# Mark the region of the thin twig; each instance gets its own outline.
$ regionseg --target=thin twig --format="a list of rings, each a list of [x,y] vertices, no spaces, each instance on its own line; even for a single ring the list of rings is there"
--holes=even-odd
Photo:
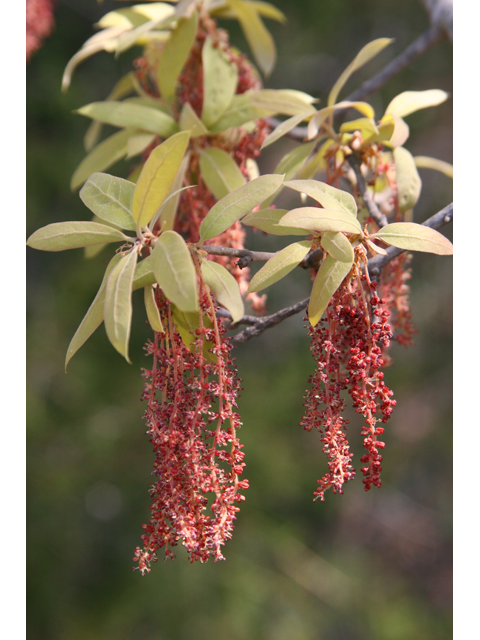
[[[239,258],[237,264],[240,268],[244,268],[252,261],[266,261],[273,257],[276,253],[252,251],[245,249],[238,249],[227,247],[211,246],[203,245],[202,250],[211,255],[224,256],[236,258]]]
[[[286,318],[296,314],[303,310],[308,306],[309,298],[308,298],[289,307],[283,309],[269,316],[260,319],[253,325],[244,330],[233,337],[232,340],[239,343],[245,342],[252,338],[257,336],[267,329],[280,323]]]
[[[378,226],[383,227],[388,224],[388,219],[378,208],[373,199],[367,187],[366,182],[361,171],[359,159],[354,153],[346,158],[354,172],[357,180],[357,185],[370,216],[377,224]]]

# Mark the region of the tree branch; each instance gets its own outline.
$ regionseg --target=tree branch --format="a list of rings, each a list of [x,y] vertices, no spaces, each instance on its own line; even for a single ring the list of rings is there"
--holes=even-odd
[[[361,171],[360,163],[358,158],[354,153],[346,158],[347,161],[353,170],[357,180],[357,185],[363,200],[371,218],[376,222],[379,227],[383,227],[388,224],[388,219],[378,208],[373,199],[367,187],[366,182]]]
[[[238,249],[226,247],[212,246],[203,245],[202,250],[211,255],[224,256],[236,258],[239,258],[237,265],[240,268],[244,268],[252,261],[266,261],[273,257],[276,253],[266,252],[250,251],[246,249]]]
[[[308,298],[289,307],[283,309],[269,316],[257,320],[257,322],[243,331],[233,336],[232,340],[239,343],[245,342],[252,338],[257,336],[267,329],[280,323],[286,318],[296,314],[303,310],[308,306],[309,298]],[[237,324],[242,323],[243,319],[242,319]]]

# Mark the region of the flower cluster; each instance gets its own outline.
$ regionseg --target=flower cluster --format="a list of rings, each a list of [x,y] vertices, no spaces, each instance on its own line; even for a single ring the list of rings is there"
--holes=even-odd
[[[26,0],[26,60],[29,61],[34,52],[38,50],[42,45],[44,39],[49,36],[54,26],[54,20],[53,13],[55,0]]]
[[[200,326],[192,335],[192,342],[187,348],[172,319],[178,311],[159,293],[156,299],[164,321],[165,334],[156,333],[154,341],[147,343],[147,354],[153,356],[153,368],[144,371],[145,385],[143,398],[148,404],[145,419],[155,454],[154,473],[156,480],[149,490],[152,498],[150,523],[144,526],[143,549],[137,548],[134,559],[142,573],[150,571],[150,563],[157,560],[157,550],[165,546],[165,557],[173,556],[171,549],[180,542],[185,546],[191,560],[207,561],[209,557],[219,560],[223,559],[221,548],[231,535],[239,503],[245,498],[238,490],[248,488],[248,480],[239,480],[244,468],[242,447],[235,432],[242,425],[236,409],[236,399],[240,388],[231,354],[231,344],[224,335],[225,329],[216,321],[214,304],[210,294],[203,290],[201,296]]]

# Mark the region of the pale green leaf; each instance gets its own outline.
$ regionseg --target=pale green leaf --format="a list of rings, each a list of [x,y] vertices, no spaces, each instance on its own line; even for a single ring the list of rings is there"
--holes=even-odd
[[[215,262],[208,260],[203,260],[201,265],[202,277],[215,296],[217,302],[228,310],[232,317],[233,323],[238,322],[244,314],[244,306],[237,281],[225,267]]]
[[[334,105],[341,90],[352,74],[363,66],[379,53],[394,40],[393,39],[387,38],[381,38],[373,41],[364,46],[340,76],[331,90],[327,102],[328,106]]]
[[[315,146],[316,142],[312,140],[312,142],[301,144],[295,147],[282,158],[275,168],[274,173],[283,174],[285,175],[285,181],[290,181],[303,165]]]
[[[397,147],[393,152],[396,174],[396,178],[398,193],[398,204],[400,212],[404,212],[414,207],[417,202],[420,195],[422,183],[413,158],[409,151],[402,147]]]
[[[230,104],[223,114],[215,124],[209,128],[211,133],[215,134],[223,132],[230,128],[243,126],[247,123],[273,114],[267,110],[258,108],[252,104],[251,100],[252,92],[234,96]]]
[[[84,203],[96,216],[105,221],[124,229],[135,231],[136,227],[131,211],[131,205],[135,184],[123,179],[103,173],[94,173],[88,179],[80,191],[79,195]]]
[[[190,131],[191,136],[192,138],[209,134],[208,130],[204,124],[194,111],[190,103],[186,102],[183,106],[180,115],[179,122],[179,126],[182,131]]]
[[[325,157],[328,150],[334,142],[330,137],[322,144],[317,152],[313,156],[298,172],[298,180],[310,180],[320,171],[326,169],[326,161]],[[317,142],[322,138],[317,138]]]
[[[127,160],[138,155],[142,154],[153,142],[157,136],[155,134],[139,132],[131,135],[127,142]]]
[[[362,233],[360,223],[351,214],[339,209],[338,210],[314,207],[304,207],[292,210],[283,217],[279,222],[279,226],[295,227],[309,230],[318,234],[325,231],[329,231],[351,233],[356,235]]]
[[[148,320],[151,327],[154,331],[160,333],[164,333],[164,330],[159,311],[155,299],[155,293],[154,289],[152,285],[147,285],[144,289],[144,301]]]
[[[274,41],[270,33],[266,28],[260,16],[257,8],[252,4],[239,0],[228,0],[228,3],[235,13],[244,33],[246,39],[252,51],[254,57],[258,65],[265,75],[269,76],[273,69],[276,59],[276,50]]]
[[[453,245],[448,239],[437,231],[424,225],[404,222],[406,223],[394,223],[387,225],[371,237],[374,238],[379,238],[386,243],[405,250],[427,252],[442,255],[449,255],[453,254]]]
[[[135,290],[142,288],[149,285],[153,285],[156,281],[153,271],[151,255],[141,261],[137,263],[135,271],[132,285],[132,289]]]
[[[230,104],[237,88],[238,80],[238,72],[236,68],[228,59],[225,53],[213,45],[211,38],[207,37],[202,49],[203,77],[203,103],[201,119],[208,129],[217,122]]]
[[[198,348],[195,342],[196,338],[195,331],[199,329],[200,325],[200,312],[182,312],[172,303],[170,306],[172,313],[172,318],[175,326],[184,344],[191,352],[195,353]],[[217,356],[210,351],[215,346],[214,342],[208,341],[203,341],[203,356],[207,362],[214,363],[218,360]],[[207,314],[202,313],[202,323],[205,328],[213,329],[213,324]]]
[[[163,3],[155,3],[159,5],[162,5],[163,13],[154,19],[150,20],[139,26],[120,35],[117,42],[116,49],[116,56],[137,44],[142,44],[146,35],[155,29],[160,29],[165,28],[175,21],[175,13],[174,9]]]
[[[288,90],[262,89],[251,93],[251,101],[254,106],[269,111],[274,114],[281,114],[291,116],[300,116],[305,117],[305,114],[311,115],[317,112],[312,103],[315,99],[302,91]]]
[[[275,20],[283,24],[286,22],[286,17],[280,10],[271,4],[260,0],[249,0],[248,4],[253,5],[261,16]],[[229,0],[214,0],[209,4],[208,8],[210,15],[214,15],[223,19],[229,19],[236,18],[236,14],[227,6]]]
[[[104,306],[106,286],[107,280],[112,270],[121,258],[121,254],[116,254],[111,260],[108,265],[99,289],[93,301],[73,337],[68,347],[65,362],[65,371],[70,360],[73,356],[94,332],[100,325],[103,321],[104,313]]]
[[[232,191],[246,184],[245,177],[236,163],[228,153],[217,147],[210,147],[200,152],[200,171],[203,179],[208,188],[218,200],[222,198]]]
[[[252,212],[243,218],[242,219],[242,224],[249,226],[255,227],[267,233],[280,236],[295,235],[302,236],[310,234],[311,232],[307,230],[291,227],[279,226],[279,221],[288,211],[284,209],[275,209],[267,208]]]
[[[60,251],[106,243],[124,241],[130,239],[120,231],[105,225],[93,222],[80,221],[76,222],[68,222],[54,223],[46,226],[38,230],[31,235],[27,241],[27,245],[35,249],[47,251]]]
[[[164,231],[172,229],[174,220],[170,217],[170,213],[168,212],[164,215],[165,209],[169,207],[170,202],[174,203],[175,208],[182,191],[193,188],[197,185],[190,185],[173,190],[173,184],[171,190],[152,220],[149,223],[148,227],[151,231],[160,218],[160,228]],[[180,169],[177,175],[181,174],[182,169]],[[161,225],[165,222],[164,226]],[[175,185],[176,179],[174,183]]]
[[[381,131],[385,134],[384,144],[389,147],[394,148],[403,146],[409,136],[410,131],[408,125],[402,118],[395,114],[388,114],[383,117],[379,127],[379,132]],[[387,137],[391,127],[393,126],[393,130],[390,136]],[[367,142],[372,142],[374,139],[369,138]],[[382,130],[383,127],[387,128]]]
[[[313,180],[289,180],[284,183],[285,186],[311,197],[324,207],[330,209],[341,210],[356,217],[357,213],[357,205],[355,200],[352,195],[347,192],[331,186],[325,183]]]
[[[385,115],[390,114],[395,115],[402,118],[421,109],[436,106],[442,103],[448,98],[448,94],[444,91],[436,89],[421,91],[407,91],[400,94],[393,99],[386,108]]]
[[[352,263],[340,262],[327,255],[324,259],[321,266],[316,275],[312,290],[308,307],[308,313],[309,321],[313,327],[317,324],[328,305],[331,298],[351,269]]]
[[[386,142],[390,141],[395,131],[397,131],[397,136],[394,142],[405,133],[405,126],[407,135],[401,144],[408,138],[409,132],[408,125],[399,117],[395,122],[392,117],[391,121],[388,120],[382,121],[378,124],[377,133],[364,134],[364,143],[369,144],[375,142]],[[403,132],[399,133],[399,128],[403,128]],[[394,146],[402,146],[400,145],[391,145]]]
[[[131,101],[106,101],[91,103],[75,111],[80,114],[98,121],[118,127],[125,127],[136,128],[153,133],[165,138],[173,135],[179,130],[177,124],[173,118],[162,111],[161,110],[137,104]]]
[[[131,299],[133,279],[138,256],[138,252],[134,250],[121,258],[112,270],[107,280],[104,307],[104,320],[107,337],[116,350],[130,363],[128,355],[128,346],[131,328],[132,312],[132,303]]]
[[[352,264],[354,257],[354,253],[352,245],[345,235],[340,232],[326,232],[322,234],[320,243],[323,249],[333,258],[341,262],[346,262]]]
[[[73,190],[82,185],[92,173],[105,171],[116,162],[127,155],[127,142],[132,133],[131,129],[124,129],[110,136],[93,148],[81,162],[75,171],[71,179],[70,187]]]
[[[365,137],[364,133],[378,135],[379,133],[378,129],[374,121],[370,119],[366,118],[360,118],[355,120],[343,123],[340,127],[340,133],[351,131],[360,130],[364,138]]]
[[[250,213],[253,208],[275,193],[280,187],[283,181],[283,176],[272,174],[267,174],[258,178],[235,190],[217,202],[212,208],[202,222],[200,228],[200,243],[217,236],[228,228],[247,213]]]
[[[435,170],[440,172],[449,177],[453,179],[453,165],[447,162],[437,159],[425,156],[415,156],[414,161],[417,168],[425,168]]]
[[[290,272],[304,259],[311,247],[312,241],[299,241],[291,244],[278,252],[271,258],[266,263],[254,276],[251,281],[248,290],[250,292],[255,292],[263,289],[271,285],[280,280]]]
[[[161,96],[167,100],[172,101],[174,97],[177,80],[187,59],[194,42],[197,30],[198,20],[198,16],[195,11],[190,18],[180,18],[176,27],[172,30],[171,35],[162,51],[159,59],[157,77],[159,87]]]
[[[188,312],[198,311],[199,307],[195,268],[190,252],[183,238],[177,233],[173,231],[165,231],[159,238],[152,253],[152,265],[156,280],[160,286],[168,300],[174,303],[181,311]]]
[[[308,113],[303,113],[295,115],[282,122],[269,134],[267,136],[262,144],[262,149],[268,146],[282,137],[288,133],[303,121],[311,117],[311,113],[309,110]]]
[[[168,194],[183,160],[189,141],[189,132],[179,132],[166,140],[152,151],[143,168],[137,181],[132,202],[132,214],[139,227],[146,226],[154,216]]]
[[[332,117],[335,111],[348,108],[353,108],[361,113],[366,117],[370,119],[373,119],[375,115],[373,108],[367,102],[359,102],[343,101],[324,108],[316,112],[311,118],[308,124],[307,130],[308,138],[311,139],[317,135],[323,124],[326,120]]]
[[[175,218],[180,200],[180,195],[183,189],[190,188],[190,186],[182,187],[187,169],[189,165],[190,157],[190,152],[187,152],[177,173],[169,193],[158,212],[160,222],[160,226],[165,231],[172,230],[174,226]],[[151,224],[149,228],[154,228]]]

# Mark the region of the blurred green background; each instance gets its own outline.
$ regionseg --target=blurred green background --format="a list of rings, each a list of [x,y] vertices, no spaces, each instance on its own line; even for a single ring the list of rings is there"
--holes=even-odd
[[[235,640],[444,640],[451,638],[451,485],[452,259],[416,254],[413,261],[412,308],[419,333],[409,351],[393,345],[394,365],[386,371],[386,382],[394,390],[398,405],[387,428],[382,489],[364,493],[360,476],[346,486],[345,496],[328,494],[325,503],[312,503],[312,493],[326,466],[317,434],[304,432],[298,425],[302,415],[302,397],[314,365],[301,315],[293,318],[235,350],[244,389],[239,404],[244,426],[241,432],[250,483],[232,540],[225,547],[226,562],[190,565],[181,547],[174,561],[157,563],[146,578],[131,570],[133,553],[149,515],[149,490],[153,457],[142,419],[140,367],[148,365],[141,347],[149,336],[140,294],[135,297],[130,367],[110,346],[101,327],[75,357],[64,374],[64,356],[69,342],[97,290],[108,252],[86,262],[81,251],[51,254],[27,250],[28,301],[28,636],[30,640],[209,640],[213,638]],[[89,121],[71,112],[84,104],[105,98],[116,80],[130,69],[133,51],[117,58],[102,52],[79,67],[67,95],[59,91],[64,66],[92,32],[92,25],[107,11],[126,4],[88,0],[58,0],[55,30],[27,66],[27,233],[53,221],[91,218],[76,194],[69,191],[69,179],[83,155],[82,139]],[[330,86],[363,45],[377,37],[395,37],[395,42],[349,81],[344,96],[395,56],[428,27],[428,16],[419,0],[390,1],[382,0],[275,0],[289,18],[286,26],[268,22],[278,46],[278,63],[266,87],[303,89],[325,102]],[[370,99],[379,114],[397,92],[433,88],[452,90],[452,45],[444,40]],[[452,162],[451,101],[408,117],[412,136],[406,145],[414,155],[428,155]],[[445,176],[422,170],[423,192],[415,213],[419,222],[452,201],[452,183]],[[308,296],[306,274],[296,273],[268,290],[269,311]],[[269,148],[259,161],[264,172],[271,171],[281,155],[294,143],[285,140]],[[350,435],[357,468],[361,454],[360,420],[353,414]],[[233,44],[248,51],[239,29],[227,21]],[[249,248],[268,247],[257,234],[248,240]],[[125,176],[128,165],[119,163],[111,172]]]

